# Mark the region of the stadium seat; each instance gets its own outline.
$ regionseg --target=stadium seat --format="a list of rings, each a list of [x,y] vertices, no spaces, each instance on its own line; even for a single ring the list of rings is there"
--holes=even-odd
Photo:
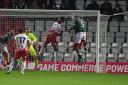
[[[114,53],[117,54],[121,53],[120,46],[120,44],[118,43],[112,43],[112,49],[111,47],[113,55]]]
[[[49,31],[49,29],[53,26],[51,25],[45,25],[47,26],[43,29],[47,32]]]
[[[73,53],[73,42],[69,42],[68,46],[67,50],[68,48],[68,53]]]
[[[42,35],[44,36],[48,33],[46,31],[42,31]]]
[[[128,43],[123,43],[122,49],[123,53],[124,54],[128,54]]]
[[[99,38],[99,42],[104,43],[102,42],[106,42],[106,37],[104,35],[100,35]]]
[[[51,61],[52,57],[53,57],[53,53],[44,53],[43,56],[43,60],[46,61]]]
[[[64,58],[64,62],[73,62],[74,60],[74,55],[71,53],[65,53]]]
[[[68,32],[63,32],[62,39],[63,42],[71,42],[71,34]]]
[[[47,52],[52,53],[54,52],[53,46],[50,44],[48,44],[47,47]]]
[[[118,62],[127,62],[128,60],[128,54],[119,54],[118,58]]]
[[[52,59],[53,61],[58,62],[62,62],[63,60],[64,53],[62,53],[58,52],[57,55],[58,56],[53,56]],[[53,53],[53,55],[54,55],[54,54]]]
[[[126,41],[125,43],[127,43],[128,41],[128,31],[126,34],[126,39],[125,37]]]
[[[117,27],[118,26],[118,22],[117,21],[114,21],[110,22],[109,26],[112,27],[110,26],[114,27]]]
[[[65,53],[66,52],[67,44],[68,43],[60,42],[58,44],[58,49],[60,53]]]
[[[109,43],[113,43],[114,41],[114,33],[112,32],[107,32],[106,35],[106,42]]]
[[[88,24],[88,25],[95,26],[97,25],[97,22],[93,21],[89,21]]]
[[[35,25],[41,26],[42,25],[43,26],[44,25],[44,21],[37,21],[36,19]]]
[[[87,42],[92,42],[93,37],[93,33],[91,32],[87,32]]]
[[[120,28],[120,32],[128,32],[128,27],[122,26]]]
[[[90,42],[88,43],[92,42],[93,37],[91,36],[87,36],[87,42]]]
[[[123,32],[116,32],[116,41],[114,42],[119,43],[124,43],[125,33]]]
[[[116,37],[125,37],[125,33],[123,32],[116,32]]]
[[[114,43],[114,37],[106,37],[106,42],[110,43]]]
[[[106,54],[99,54],[99,62],[106,62]]]
[[[117,54],[108,54],[107,57],[107,62],[117,62]]]
[[[128,26],[128,22],[122,22],[121,21],[120,26],[126,26],[127,27]]]
[[[35,30],[38,31],[44,31],[44,26],[42,25],[35,25]]]
[[[101,54],[106,53],[110,53],[111,44],[109,43],[101,43],[100,50],[100,52]]]
[[[34,25],[34,22],[32,21],[27,21],[26,19],[25,24],[25,26],[28,27],[29,25],[29,27]]]
[[[90,43],[90,53],[96,53],[96,43]]]
[[[68,26],[72,26],[74,22],[75,21],[68,20],[67,23]]]
[[[54,23],[54,21],[52,20],[50,21],[45,21],[46,26],[49,25],[51,25],[51,27]]]
[[[89,54],[91,53],[87,54],[86,55],[86,62],[95,62],[95,61],[96,57],[95,59],[96,55],[94,54]]]
[[[88,28],[88,32],[96,32],[96,26],[89,26]]]
[[[118,32],[118,27],[114,27],[113,26],[109,27],[109,32]]]

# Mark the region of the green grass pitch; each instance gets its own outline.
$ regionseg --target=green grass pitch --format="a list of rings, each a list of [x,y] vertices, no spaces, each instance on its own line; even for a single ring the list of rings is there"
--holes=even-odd
[[[126,74],[106,74],[100,73],[102,74],[97,73],[93,73],[77,72],[52,72],[38,71],[26,70],[24,75],[20,75],[20,72],[18,71],[12,71],[12,73],[7,75],[4,70],[0,70],[0,85],[128,85],[128,75]]]

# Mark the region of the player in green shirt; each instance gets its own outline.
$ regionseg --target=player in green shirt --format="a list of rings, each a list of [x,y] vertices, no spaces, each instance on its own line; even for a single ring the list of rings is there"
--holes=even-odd
[[[75,35],[73,47],[73,52],[77,53],[77,54],[79,58],[78,57],[78,62],[82,62],[86,61],[83,59],[81,54],[80,51],[81,48],[87,44],[85,43],[86,37],[86,30],[85,23],[86,25],[85,21],[78,17],[80,16],[77,15],[73,16],[73,20],[74,18],[75,22],[72,28],[68,30],[74,30],[75,31]]]

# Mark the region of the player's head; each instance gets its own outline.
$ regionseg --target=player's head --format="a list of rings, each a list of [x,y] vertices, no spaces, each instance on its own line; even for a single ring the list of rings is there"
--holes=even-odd
[[[32,32],[32,27],[26,27],[26,33]]]
[[[77,15],[73,15],[72,18],[73,19],[75,20],[79,18],[80,17],[76,14]]]
[[[58,20],[59,23],[63,23],[65,20],[65,18],[63,17],[59,17]]]
[[[25,30],[23,29],[19,29],[19,32],[20,34],[25,32]]]
[[[9,32],[11,36],[14,36],[15,34],[14,30],[10,30]]]

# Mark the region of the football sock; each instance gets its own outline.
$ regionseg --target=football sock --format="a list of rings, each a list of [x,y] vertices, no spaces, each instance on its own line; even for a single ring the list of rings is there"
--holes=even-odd
[[[13,60],[10,64],[9,68],[9,72],[11,72],[14,65],[14,61]]]
[[[21,64],[21,72],[24,72],[25,67],[25,63],[24,60]]]

